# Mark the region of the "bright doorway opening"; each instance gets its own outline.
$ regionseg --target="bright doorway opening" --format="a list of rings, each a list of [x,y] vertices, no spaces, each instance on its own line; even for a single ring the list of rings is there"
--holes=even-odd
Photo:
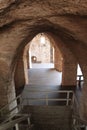
[[[34,36],[34,38],[31,42],[30,44],[29,51],[29,58],[30,68],[54,68],[54,48],[50,41],[50,39],[43,33],[38,34],[35,38]]]

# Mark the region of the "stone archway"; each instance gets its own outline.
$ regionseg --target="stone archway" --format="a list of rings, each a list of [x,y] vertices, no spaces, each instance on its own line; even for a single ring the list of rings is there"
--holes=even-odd
[[[60,61],[63,65],[63,70],[62,68],[63,76],[62,85],[65,86],[76,86],[76,79],[77,69],[76,71],[77,67],[77,63],[76,60],[73,55],[72,52],[71,53],[64,43],[58,38],[58,36],[51,34],[53,33],[47,32],[46,32],[49,38],[51,38],[52,42],[54,46],[57,50],[57,51],[56,55],[57,53],[60,54],[58,53],[62,54],[63,60],[62,62],[61,57],[62,56],[58,57],[58,54],[56,59],[57,61],[57,58],[60,58]],[[25,82],[25,77],[23,73],[24,73],[23,60],[23,58],[20,58],[22,59],[21,61],[21,65],[20,63],[20,59],[19,61],[17,67],[19,68],[16,68],[17,73],[15,73],[15,78],[19,81],[17,82],[16,80],[17,86],[17,87],[21,87],[24,86]],[[23,57],[23,53],[25,51],[21,51],[23,52],[20,54],[21,57]],[[20,64],[21,66],[23,68],[20,68]]]
[[[31,54],[31,57],[29,58],[33,58],[31,60],[32,68],[36,66],[37,68],[41,67],[42,68],[52,68],[50,67],[52,66],[53,69],[54,67],[53,66],[55,65],[51,65],[53,63],[54,64],[54,60],[53,49],[54,49],[52,44],[51,44],[50,40],[45,33],[40,33],[36,35],[33,39],[30,44],[29,50]],[[36,57],[36,58],[34,61],[34,57]]]
[[[5,0],[7,1],[1,2],[0,7],[1,10],[0,15],[0,57],[0,70],[1,74],[0,81],[0,86],[1,86],[0,90],[2,90],[2,85],[3,87],[4,92],[5,93],[1,94],[1,99],[4,99],[0,103],[2,105],[8,102],[9,96],[10,95],[11,97],[11,94],[13,99],[14,97],[12,93],[13,93],[13,89],[11,89],[13,85],[13,77],[14,69],[16,65],[16,61],[20,59],[20,54],[21,56],[24,47],[35,35],[41,32],[45,32],[48,31],[59,37],[66,46],[73,54],[76,58],[81,67],[84,77],[84,87],[82,92],[83,96],[82,101],[81,101],[83,109],[82,110],[84,116],[87,115],[87,103],[86,105],[87,99],[87,86],[87,35],[87,29],[86,31],[87,25],[87,20],[86,16],[87,14],[87,10],[86,5],[87,7],[87,3],[85,0],[81,1],[71,1],[73,0],[67,1],[55,1],[57,0],[52,1],[46,0],[48,1],[20,1],[15,1],[9,0],[11,1]],[[66,79],[65,77],[63,83],[66,83]],[[2,65],[5,71],[6,70],[7,71],[3,72]],[[69,62],[64,62],[65,65]],[[64,67],[67,68],[67,65]],[[63,72],[66,73],[66,71]],[[72,53],[67,53],[70,54]]]

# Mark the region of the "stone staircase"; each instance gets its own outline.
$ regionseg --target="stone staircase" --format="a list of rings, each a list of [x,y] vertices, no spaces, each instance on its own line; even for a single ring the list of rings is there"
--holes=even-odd
[[[7,116],[0,124],[0,130],[15,130],[13,129],[18,130],[22,130],[22,128],[23,128],[21,124],[22,124],[24,125],[23,126],[27,125],[26,126],[27,129],[25,130],[30,130],[28,129],[32,127],[29,120],[30,120],[30,116],[27,114],[20,114],[18,113],[11,116],[10,114],[8,118]],[[22,123],[24,122],[27,124],[24,124]]]
[[[33,124],[31,124],[30,120],[31,114],[24,114],[22,111],[21,96],[20,94],[19,96],[14,99],[10,102],[0,109],[0,130],[25,130],[23,129],[28,130],[33,130]],[[10,110],[9,108],[10,106]]]
[[[32,117],[31,115],[31,121],[34,125],[34,129],[37,130],[71,130],[72,128],[72,111],[70,107],[71,106],[25,106],[23,112],[24,113],[31,113]]]
[[[23,99],[22,95],[20,95],[13,100],[8,104],[1,109],[0,110],[0,130],[86,130],[87,122],[82,120],[78,117],[77,118],[76,111],[78,105],[74,96],[69,95],[69,92],[67,92],[67,94],[66,99],[59,98],[55,99],[57,98],[54,99],[60,101],[64,101],[66,102],[64,106],[63,104],[61,105],[57,104],[52,106],[53,105],[48,105],[49,100],[54,100],[53,98],[47,99],[46,97],[46,104],[44,105],[30,105],[29,102],[30,100],[27,98],[25,98]],[[10,105],[14,103],[15,101],[18,102],[14,105],[16,106],[12,105],[13,107],[9,109],[8,109]],[[75,109],[70,109],[73,108],[71,103],[73,101],[73,105]],[[32,98],[32,100],[36,100],[36,98]],[[64,90],[63,94],[65,92]],[[73,99],[72,101],[71,98]],[[43,100],[42,98],[41,100]]]

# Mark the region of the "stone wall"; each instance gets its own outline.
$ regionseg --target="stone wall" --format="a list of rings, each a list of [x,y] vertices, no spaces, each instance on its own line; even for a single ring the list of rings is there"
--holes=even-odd
[[[63,58],[59,49],[59,48],[56,47],[54,53],[54,58],[55,56],[54,61],[55,59],[54,63],[56,70],[59,70],[57,71],[62,72],[62,66]]]
[[[87,35],[87,1],[85,0],[48,0],[44,1],[38,0],[34,1],[34,0],[30,1],[28,0],[24,1],[24,0],[19,1],[11,0],[1,0],[0,3],[0,76],[0,97],[1,101],[0,102],[0,106],[1,106],[8,102],[7,94],[8,96],[9,94],[8,92],[10,87],[11,90],[11,82],[12,78],[13,78],[11,73],[14,73],[14,66],[16,63],[18,56],[20,57],[21,64],[19,65],[22,71],[23,72],[18,73],[19,69],[16,70],[18,74],[17,82],[21,82],[19,77],[23,75],[23,85],[24,83],[24,74],[23,65],[20,52],[24,48],[26,44],[30,42],[34,36],[41,32],[49,32],[56,36],[57,37],[55,41],[56,45],[60,48],[61,54],[63,54],[63,59],[65,59],[63,63],[63,84],[74,85],[75,77],[76,63],[77,61],[80,65],[84,76],[84,86],[82,91],[81,106],[81,113],[86,120],[87,120],[87,116],[86,118],[87,112],[87,73]],[[58,38],[58,36],[61,40],[60,42]],[[66,80],[66,76],[67,74],[67,78]],[[69,67],[69,72],[68,70]]]
[[[23,70],[20,71],[23,71],[24,70],[25,83],[26,84],[30,83],[29,82],[28,70],[30,66],[29,59],[29,44],[27,44],[24,49],[23,57],[23,61],[24,65],[23,68],[24,66]]]
[[[60,56],[60,65],[63,65],[59,67],[63,68],[62,69],[62,85],[65,86],[76,86],[76,82],[77,72],[77,63],[76,59],[70,49],[65,45],[63,43],[60,38],[57,37],[52,34],[50,34],[52,37],[54,41],[54,45],[56,42],[56,48],[57,52],[59,48],[59,52],[60,52],[62,53],[57,53],[56,59],[58,62],[58,56],[57,58],[58,54],[62,54]]]
[[[30,44],[32,45],[30,45],[31,57],[34,56],[38,57],[37,58],[37,62],[46,63],[50,63],[51,61],[51,55],[50,48],[51,50],[51,45],[49,40],[45,34],[39,34],[35,37],[34,38],[31,42]],[[46,41],[42,41],[42,42],[41,44],[41,38],[46,38],[44,40]]]
[[[23,55],[23,51],[20,56],[17,60],[17,62],[15,70],[14,79],[15,83],[15,87],[16,89],[24,87],[25,83],[25,79],[24,68]]]

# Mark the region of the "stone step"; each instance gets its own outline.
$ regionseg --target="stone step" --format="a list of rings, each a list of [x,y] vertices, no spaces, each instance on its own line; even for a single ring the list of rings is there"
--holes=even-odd
[[[65,115],[70,114],[71,114],[71,110],[70,106],[25,106],[23,110],[23,112],[27,113],[32,112],[32,113],[36,113],[39,114],[37,113],[41,114],[39,113],[47,114],[54,114],[52,115],[57,114],[61,115],[61,113]],[[52,110],[52,113],[51,112]]]
[[[37,123],[39,124],[35,124],[35,130],[71,130],[71,127],[70,127],[66,125],[61,126],[57,125],[50,124],[46,124],[42,123],[44,124]]]
[[[69,125],[72,123],[71,120],[71,119],[62,120],[64,119],[60,120],[62,119],[58,119],[54,120],[54,119],[47,120],[43,119],[45,120],[39,119],[36,120],[34,117],[32,120],[31,118],[31,122],[35,123],[33,124],[39,124],[37,123],[42,124],[48,125],[46,124],[53,125],[57,125],[61,127],[61,126],[66,125],[68,126]]]
[[[49,127],[51,125],[60,127],[63,126],[67,126],[67,128],[70,123],[71,125],[71,122],[70,121],[66,122],[67,121],[62,121],[58,120],[60,121],[56,120],[55,122],[51,121],[33,121],[34,124],[39,124],[37,123],[42,124],[46,125],[49,124]],[[32,121],[31,120],[31,122],[32,122]]]
[[[70,107],[71,106],[27,106],[25,107],[23,112],[27,113],[31,113],[32,117],[31,115],[31,121],[35,126],[35,130],[71,130],[70,127],[72,121],[71,117],[72,111]]]
[[[33,123],[32,125],[23,124],[19,124],[19,130],[35,130],[34,127]]]

